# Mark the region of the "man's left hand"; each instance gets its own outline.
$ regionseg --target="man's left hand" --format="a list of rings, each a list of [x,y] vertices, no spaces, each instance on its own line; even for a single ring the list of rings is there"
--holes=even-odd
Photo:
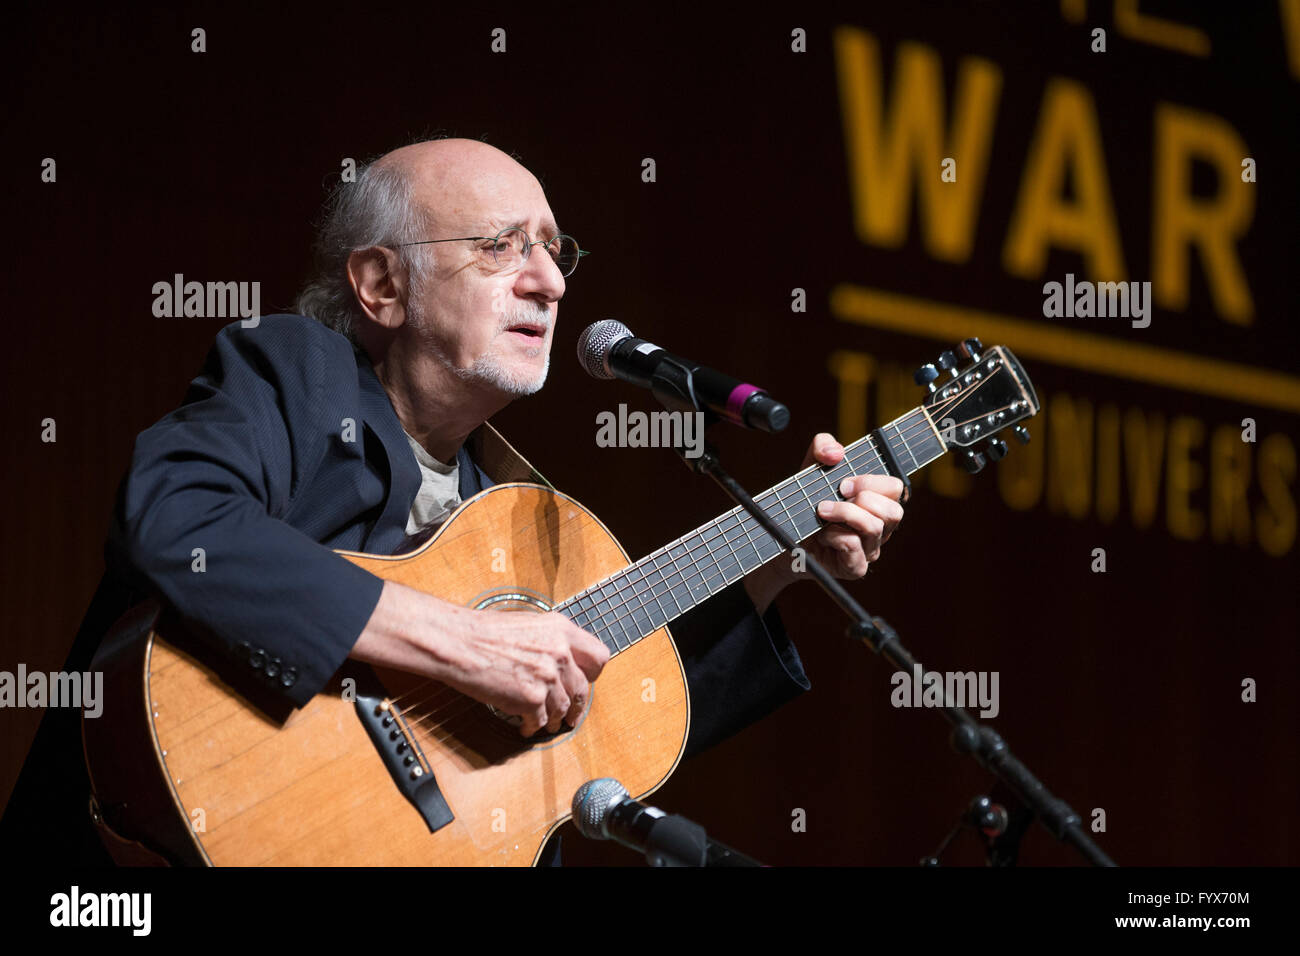
[[[818,504],[818,516],[827,525],[800,546],[836,577],[848,580],[860,579],[866,574],[869,564],[879,559],[881,548],[902,520],[903,510],[900,500],[903,490],[902,480],[890,476],[852,475],[843,480],[839,494],[847,500],[828,499]],[[760,614],[764,613],[771,601],[786,586],[805,575],[794,569],[795,562],[787,555],[773,560],[745,577],[745,587]],[[801,467],[815,463],[834,467],[844,459],[845,449],[829,433],[820,433],[813,439]]]

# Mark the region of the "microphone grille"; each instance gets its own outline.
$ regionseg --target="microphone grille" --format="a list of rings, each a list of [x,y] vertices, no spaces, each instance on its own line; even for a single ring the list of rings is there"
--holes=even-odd
[[[577,353],[579,363],[588,374],[599,379],[611,379],[615,377],[608,367],[607,361],[610,350],[618,341],[631,336],[630,330],[618,320],[606,319],[592,324],[585,329],[578,340]]]
[[[628,796],[628,791],[618,780],[611,778],[601,778],[584,783],[575,794],[572,804],[572,814],[575,825],[581,834],[588,838],[599,840],[608,838],[603,828],[605,821],[611,809]]]

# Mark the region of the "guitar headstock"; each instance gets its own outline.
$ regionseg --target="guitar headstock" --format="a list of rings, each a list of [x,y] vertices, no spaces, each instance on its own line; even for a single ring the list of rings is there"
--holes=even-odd
[[[943,352],[935,363],[923,366],[913,375],[917,384],[926,387],[930,393],[923,404],[947,448],[956,452],[960,463],[971,473],[981,470],[987,458],[996,461],[1007,455],[1007,444],[997,433],[1008,426],[1023,444],[1029,441],[1029,431],[1017,423],[1038,413],[1040,406],[1028,376],[1010,350],[1000,345],[985,349],[977,338],[967,338],[956,349]],[[949,379],[940,382],[940,369],[950,372]],[[983,452],[975,451],[973,445],[984,442]]]

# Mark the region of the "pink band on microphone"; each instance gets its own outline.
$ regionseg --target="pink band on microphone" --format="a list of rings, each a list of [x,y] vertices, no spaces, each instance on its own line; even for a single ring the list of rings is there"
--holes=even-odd
[[[762,392],[761,388],[748,384],[742,384],[733,389],[728,398],[726,408],[727,417],[737,424],[743,424],[742,413],[742,408],[747,399],[755,393]]]

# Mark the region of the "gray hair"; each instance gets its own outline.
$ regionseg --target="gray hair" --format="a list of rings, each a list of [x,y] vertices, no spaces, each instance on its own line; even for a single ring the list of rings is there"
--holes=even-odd
[[[360,167],[355,182],[340,182],[327,199],[314,246],[314,276],[300,292],[293,306],[296,312],[309,316],[348,338],[358,348],[356,329],[365,318],[347,277],[347,260],[352,252],[375,246],[394,248],[416,287],[425,281],[433,263],[425,245],[398,247],[399,243],[428,238],[420,234],[428,228],[428,214],[414,201],[413,186],[404,169],[394,164],[376,165],[373,161]]]

